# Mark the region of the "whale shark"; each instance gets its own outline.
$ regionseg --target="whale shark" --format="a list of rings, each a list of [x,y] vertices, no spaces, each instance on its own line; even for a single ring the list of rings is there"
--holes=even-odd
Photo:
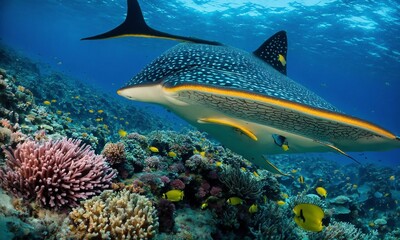
[[[284,174],[266,158],[266,155],[314,152],[337,152],[359,163],[356,159],[347,154],[348,151],[379,151],[400,148],[400,138],[391,132],[370,122],[345,114],[324,99],[287,76],[287,33],[281,30],[269,38],[253,52],[244,51],[218,42],[169,34],[154,29],[146,24],[138,2],[134,0],[127,0],[127,15],[124,22],[112,30],[83,40],[92,40],[131,36],[171,39],[183,42],[168,50],[148,65],[116,92],[121,96],[131,100],[159,104],[173,112],[200,130],[207,132],[225,146],[259,166],[277,174]]]

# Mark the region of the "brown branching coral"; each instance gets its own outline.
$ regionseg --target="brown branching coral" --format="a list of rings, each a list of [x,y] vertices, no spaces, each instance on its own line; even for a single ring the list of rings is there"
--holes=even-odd
[[[124,162],[126,158],[125,145],[121,142],[117,143],[107,143],[104,147],[102,151],[102,155],[104,155],[109,163],[112,165],[118,164]]]
[[[115,192],[108,190],[99,195],[81,203],[80,207],[73,210],[69,215],[70,225],[70,231],[75,238],[82,239],[150,239],[154,236],[158,227],[158,220],[156,211],[151,201],[145,197],[127,190],[123,190],[119,192]]]
[[[6,167],[0,170],[0,183],[1,187],[17,196],[29,200],[35,200],[44,207],[55,208],[59,209],[77,206],[79,201],[98,194],[111,186],[111,180],[115,177],[115,173],[111,168],[106,165],[104,157],[100,155],[96,155],[92,149],[87,145],[80,146],[80,141],[71,139],[63,139],[58,141],[48,141],[43,144],[30,140],[18,145],[15,150],[5,150],[6,158]]]

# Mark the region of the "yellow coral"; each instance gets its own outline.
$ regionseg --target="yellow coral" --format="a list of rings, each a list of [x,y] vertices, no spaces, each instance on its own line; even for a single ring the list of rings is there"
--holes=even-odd
[[[105,191],[100,195],[92,198],[81,203],[81,207],[73,209],[69,216],[69,226],[71,234],[76,238],[83,239],[90,239],[94,238],[99,239],[150,239],[154,236],[158,227],[158,221],[156,211],[151,201],[144,196],[125,190],[117,192],[110,190]]]

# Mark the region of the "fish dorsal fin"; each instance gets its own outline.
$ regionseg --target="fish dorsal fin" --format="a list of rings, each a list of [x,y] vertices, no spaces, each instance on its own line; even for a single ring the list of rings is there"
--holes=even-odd
[[[286,68],[287,46],[287,37],[285,31],[279,31],[272,36],[268,39],[255,51],[252,53],[273,67],[280,72],[286,75]]]
[[[183,41],[213,45],[222,45],[217,42],[210,41],[189,37],[174,35],[156,30],[148,26],[145,21],[143,15],[142,11],[139,4],[137,0],[127,0],[127,15],[125,20],[120,25],[113,29],[107,32],[95,36],[83,38],[82,40],[91,40],[104,39],[129,36],[137,37],[160,38],[174,40]]]

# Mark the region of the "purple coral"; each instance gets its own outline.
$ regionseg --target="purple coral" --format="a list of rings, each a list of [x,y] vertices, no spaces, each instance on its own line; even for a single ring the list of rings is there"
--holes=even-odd
[[[176,189],[183,190],[185,187],[184,181],[183,183],[180,179],[176,179],[174,180],[170,183],[170,184],[173,189]]]
[[[175,206],[173,203],[168,200],[161,198],[159,201],[157,208],[158,212],[159,224],[159,231],[162,232],[168,232],[166,233],[172,232],[173,228],[175,224],[174,216]]]
[[[5,150],[6,160],[6,167],[0,170],[0,185],[6,190],[17,196],[22,197],[29,200],[34,199],[45,207],[61,209],[64,208],[77,206],[79,201],[99,193],[111,186],[111,181],[115,176],[115,172],[107,165],[103,156],[95,154],[88,145],[84,145],[80,146],[81,140],[65,139],[55,141],[48,141],[42,144],[30,140],[18,145],[15,150]]]

